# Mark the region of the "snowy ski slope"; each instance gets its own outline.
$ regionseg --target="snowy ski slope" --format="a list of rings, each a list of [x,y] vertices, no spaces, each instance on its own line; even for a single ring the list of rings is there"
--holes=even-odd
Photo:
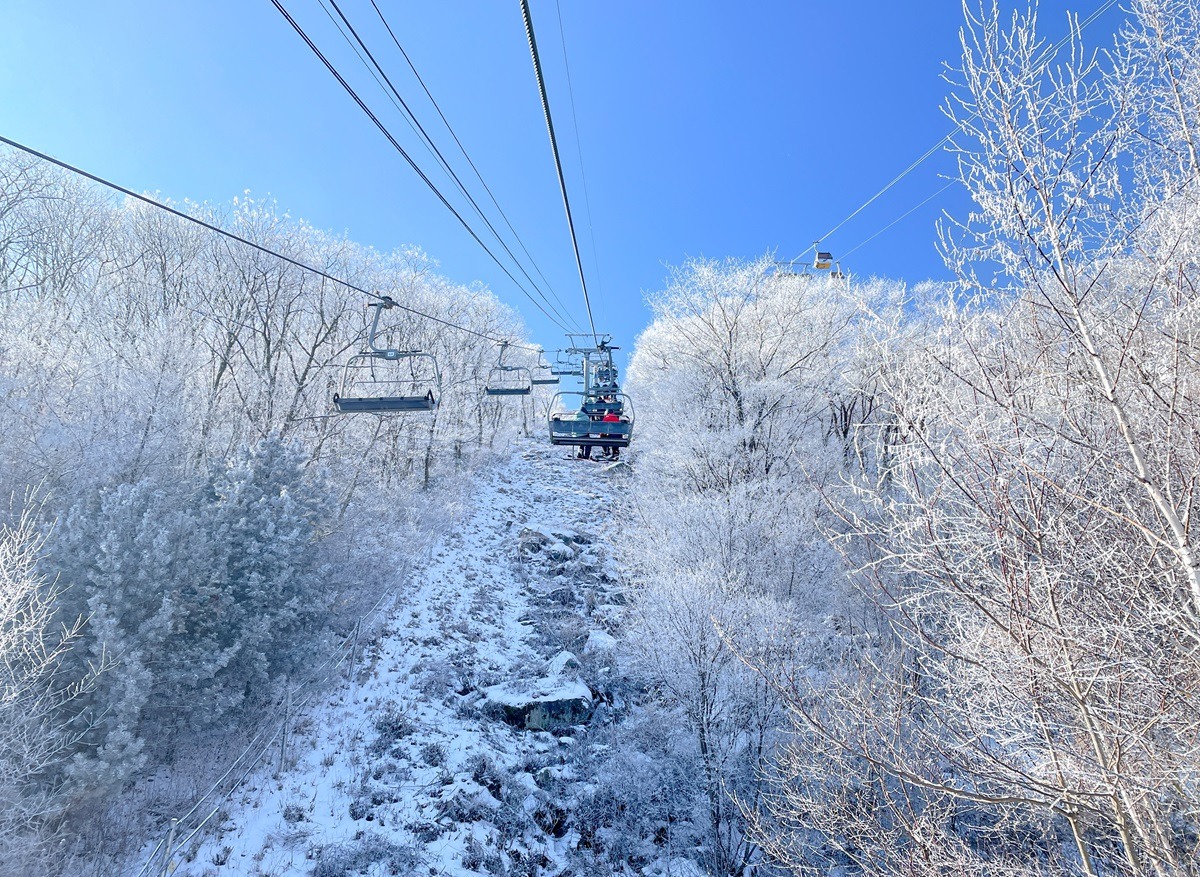
[[[483,872],[487,857],[503,856],[507,867],[535,856],[551,874],[576,838],[556,835],[543,786],[574,743],[568,729],[532,730],[504,721],[504,705],[526,700],[587,704],[591,692],[573,675],[574,655],[563,653],[560,612],[557,639],[538,628],[549,607],[585,579],[601,591],[616,578],[603,537],[610,524],[613,483],[622,467],[571,460],[560,451],[528,443],[517,446],[508,461],[481,475],[471,509],[452,528],[395,603],[378,639],[368,645],[354,680],[344,679],[320,704],[298,719],[289,741],[287,770],[279,775],[279,752],[234,794],[200,847],[180,851],[179,876],[211,877],[215,875],[466,874]],[[592,618],[580,618],[572,639],[593,651],[613,645],[607,631],[619,610],[612,602],[591,597]],[[543,824],[544,832],[523,831],[528,824]]]

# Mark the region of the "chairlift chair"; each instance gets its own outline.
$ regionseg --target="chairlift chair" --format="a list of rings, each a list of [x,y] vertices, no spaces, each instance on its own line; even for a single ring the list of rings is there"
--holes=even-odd
[[[333,396],[334,407],[340,413],[369,413],[381,415],[434,410],[441,397],[441,377],[436,357],[427,352],[379,346],[377,342],[381,312],[395,306],[394,300],[386,296],[367,306],[375,309],[364,350],[350,357],[343,368],[338,391]]]
[[[532,374],[528,368],[521,366],[505,364],[504,358],[509,342],[505,341],[501,343],[500,351],[497,363],[489,371],[485,385],[485,396],[525,396],[531,394],[533,381]]]
[[[628,447],[631,441],[634,423],[633,401],[622,392],[602,395],[579,392],[559,392],[552,398],[547,415],[548,432],[551,444],[557,446],[579,446],[623,448]],[[615,422],[602,420],[603,415],[612,413],[622,418]]]
[[[556,376],[582,376],[583,372],[581,359],[568,354],[564,357],[564,351],[557,351],[556,362],[550,366],[549,370],[551,375]]]
[[[772,272],[775,277],[797,278],[801,280],[810,280],[812,276],[810,264],[805,262],[799,262],[797,258],[787,262],[775,261],[773,264]]]
[[[585,389],[589,394],[606,394],[619,392],[618,371],[613,359],[612,349],[606,344],[584,353]]]
[[[610,364],[597,366],[594,373],[595,383],[598,387],[607,388],[615,388],[618,386],[617,381],[617,368]]]
[[[559,377],[553,373],[551,365],[545,361],[544,351],[539,351],[539,361],[532,373],[532,378],[531,383],[535,386],[559,385],[560,381]]]
[[[530,394],[532,390],[533,379],[528,369],[520,366],[494,367],[489,373],[485,386],[485,395],[492,396],[525,396]]]

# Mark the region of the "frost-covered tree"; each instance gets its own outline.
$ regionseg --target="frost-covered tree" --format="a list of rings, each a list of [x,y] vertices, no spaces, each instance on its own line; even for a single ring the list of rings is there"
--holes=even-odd
[[[213,708],[217,715],[246,701],[260,701],[271,692],[269,680],[295,672],[312,652],[312,638],[336,592],[328,580],[331,572],[320,565],[316,542],[330,523],[332,510],[329,495],[303,473],[303,449],[271,436],[250,448],[209,480],[199,514],[201,525],[213,547],[214,565],[209,578],[194,583],[193,607],[182,637],[196,652],[192,670],[220,681]]]
[[[38,565],[42,575],[64,586],[53,602],[62,617],[85,621],[61,665],[65,678],[85,679],[99,660],[114,664],[80,699],[70,725],[74,744],[49,769],[70,791],[75,813],[97,814],[141,770],[160,766],[233,725],[249,728],[288,678],[303,682],[337,634],[344,635],[401,577],[442,517],[440,483],[516,433],[529,418],[482,397],[482,383],[497,354],[492,338],[521,339],[518,317],[483,287],[461,287],[437,276],[435,264],[417,249],[381,253],[290,218],[270,202],[243,197],[225,207],[184,202],[179,208],[400,303],[383,325],[392,345],[436,353],[444,376],[440,405],[432,416],[386,418],[329,416],[342,364],[364,344],[366,321],[361,294],[135,201],[115,204],[97,189],[39,162],[0,154],[0,445],[0,490],[20,495],[34,484],[45,499],[44,524],[57,520]],[[405,309],[433,314],[470,330],[463,333]],[[87,819],[73,825],[85,831],[102,820]]]
[[[304,477],[301,450],[274,436],[256,444],[201,484],[179,484],[172,491],[148,481],[103,489],[79,502],[65,517],[51,546],[56,574],[70,587],[67,603],[89,619],[72,662],[81,666],[104,655],[117,669],[99,680],[89,700],[90,708],[80,719],[83,748],[73,769],[80,792],[90,796],[118,787],[153,754],[161,755],[181,730],[211,726],[230,714],[269,703],[280,681],[296,671],[317,647],[316,638],[335,590],[318,556],[318,539],[331,520],[331,502],[321,485]]]
[[[858,361],[854,333],[861,302],[883,292],[877,283],[852,294],[842,282],[778,273],[769,258],[748,263],[695,261],[674,272],[665,291],[651,299],[656,319],[639,339],[630,370],[629,388],[639,404],[638,436],[622,553],[635,588],[631,642],[641,670],[662,704],[677,709],[694,742],[694,756],[702,775],[706,864],[717,874],[741,874],[758,858],[757,845],[748,838],[738,802],[753,809],[759,797],[759,777],[773,751],[781,718],[777,693],[743,661],[745,651],[781,662],[820,654],[829,617],[844,612],[839,560],[825,538],[823,490],[834,488],[844,468],[863,456],[857,434],[844,425],[847,411],[873,408],[868,385],[846,379]]]
[[[801,733],[853,778],[852,790],[817,803],[814,789],[831,786],[802,766],[813,760],[800,748],[786,753],[772,806],[779,855],[801,872],[820,869],[802,851],[817,845],[831,851],[825,861],[884,875],[906,863],[918,873],[943,873],[947,867],[1170,875],[1195,874],[1198,835],[1197,740],[1200,718],[1194,500],[1198,462],[1193,278],[1197,252],[1194,150],[1197,10],[1194,3],[1138,2],[1112,54],[1089,54],[1078,42],[1049,63],[1032,14],[1004,20],[995,4],[968,8],[963,65],[951,115],[959,125],[960,174],[978,209],[942,237],[960,290],[927,315],[932,329],[917,348],[883,350],[879,372],[895,428],[884,479],[862,480],[856,504],[841,503],[851,553],[863,566],[857,581],[888,623],[868,646],[859,672],[787,683]]]
[[[76,742],[69,718],[99,667],[70,683],[61,671],[62,660],[71,647],[78,627],[55,624],[57,588],[40,576],[37,564],[42,542],[34,515],[28,510],[0,528],[0,789],[4,803],[0,810],[0,860],[6,872],[14,875],[41,874],[49,863],[49,853],[67,803],[57,767]]]

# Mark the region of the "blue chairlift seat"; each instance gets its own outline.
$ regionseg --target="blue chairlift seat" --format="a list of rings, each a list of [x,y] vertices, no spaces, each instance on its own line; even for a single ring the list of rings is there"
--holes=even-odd
[[[549,438],[552,445],[607,447],[621,448],[628,447],[631,441],[634,424],[632,401],[624,394],[616,394],[611,401],[602,401],[586,393],[556,393],[550,404],[547,422]],[[622,420],[605,422],[601,418],[607,413],[617,414]],[[577,398],[581,401],[577,407],[566,402],[567,398]]]
[[[525,396],[531,394],[533,381],[531,371],[523,366],[507,364],[503,361],[509,345],[509,341],[501,341],[497,363],[489,371],[484,387],[485,396]]]
[[[431,392],[424,397],[405,396],[385,397],[345,397],[335,394],[333,402],[340,413],[386,413],[430,411],[436,407],[437,402]]]
[[[556,385],[560,383],[560,379],[553,371],[552,367],[546,360],[544,351],[539,351],[539,359],[537,364],[532,371],[532,378],[531,383],[536,386],[541,386]]]
[[[532,372],[532,378],[531,383],[536,386],[558,385],[560,382],[560,377],[554,374],[551,366],[544,362],[544,357],[540,357],[539,363]]]
[[[567,353],[563,351],[558,351],[556,361],[548,367],[551,375],[563,377],[579,376],[583,376],[583,365],[581,357]]]

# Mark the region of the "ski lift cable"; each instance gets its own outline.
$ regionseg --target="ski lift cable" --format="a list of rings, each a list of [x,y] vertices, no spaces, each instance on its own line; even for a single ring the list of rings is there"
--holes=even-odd
[[[556,0],[556,8],[568,93],[568,102],[571,112],[584,199],[585,214],[587,219],[589,235],[592,246],[593,268],[598,294],[603,294],[603,289],[593,223],[590,207],[590,200],[582,151],[574,96],[561,11],[561,3]]]
[[[470,204],[472,208],[546,305],[565,322],[574,325],[572,318],[555,307],[492,223],[398,90],[364,41],[335,0],[328,0],[341,22],[333,18],[325,4],[325,0],[318,0],[321,6],[360,60],[400,113]],[[559,305],[565,309],[560,300]]]
[[[259,763],[264,755],[273,745],[279,734],[273,719],[280,717],[280,711],[276,708],[270,721],[263,721],[247,745],[230,764],[222,775],[216,779],[184,815],[178,818],[177,825],[182,826],[202,807],[252,752],[254,756],[250,761],[250,770]],[[340,643],[323,662],[314,669],[308,679],[286,689],[287,693],[298,692],[305,687],[322,686],[329,682],[334,672],[340,669],[348,653],[348,644],[352,641],[348,638]],[[380,597],[372,607],[357,620],[360,624],[375,613],[385,600],[396,588],[392,584]],[[294,709],[307,703],[312,697],[312,691],[302,699],[293,704]],[[266,743],[255,752],[256,748],[268,731],[272,734]],[[226,796],[241,783],[234,784]],[[177,844],[178,849],[184,844]]]
[[[273,4],[317,57],[396,150],[470,235],[514,284],[553,324],[566,331],[561,321],[543,308],[483,241],[457,209],[452,205],[387,128],[329,60],[282,4],[281,0],[272,0]]]
[[[552,315],[542,307],[482,240],[470,225],[422,170],[358,94],[322,52],[294,18],[290,14],[279,0],[272,0],[273,4],[318,58],[393,146],[470,235],[523,294],[554,324],[565,331],[565,327],[560,319]]]
[[[94,174],[0,134],[0,142],[6,145],[138,201],[159,209],[232,240],[373,299],[390,302],[396,308],[417,317],[496,343],[503,343],[506,339],[475,330],[401,304],[388,296],[368,290],[351,282],[225,229]],[[534,352],[541,348],[508,342],[513,347]]]
[[[228,768],[209,788],[185,815],[176,820],[176,826],[181,825],[195,813],[233,772],[253,750],[270,726],[264,724],[256,733],[249,744],[237,757]],[[134,877],[142,877],[153,862],[158,852],[163,846],[165,839],[161,839],[143,863],[142,867],[135,873]],[[259,750],[258,756],[251,761],[252,765],[257,765],[266,749]],[[267,748],[274,744],[274,736],[268,741]],[[181,848],[183,844],[178,844],[176,848]],[[173,852],[168,849],[167,856]]]
[[[951,180],[923,200],[853,247],[841,254],[841,258],[846,258],[890,229],[924,206],[938,197],[956,184],[958,180]]]
[[[540,97],[548,132],[574,253],[591,332],[595,341],[599,345],[598,334],[596,330],[577,238],[574,225],[559,151],[541,64],[535,37],[528,0],[521,0],[522,14],[535,72]]]
[[[903,179],[951,141],[960,128],[957,128],[949,132],[867,200],[818,239],[809,249],[815,249],[819,243],[834,234],[869,206],[889,191]],[[1071,28],[1069,33],[1044,52],[1042,58],[1037,62],[1038,66],[1046,65],[1058,51],[1117,3],[1117,0],[1106,0],[1081,22]],[[977,111],[966,119],[963,125],[980,117]],[[808,253],[807,248],[801,255]]]
[[[390,24],[374,0],[369,0],[386,30],[434,108],[444,125],[500,215],[538,275],[546,285],[555,301],[565,310],[567,309],[531,254],[472,159],[411,59],[399,41]]]

